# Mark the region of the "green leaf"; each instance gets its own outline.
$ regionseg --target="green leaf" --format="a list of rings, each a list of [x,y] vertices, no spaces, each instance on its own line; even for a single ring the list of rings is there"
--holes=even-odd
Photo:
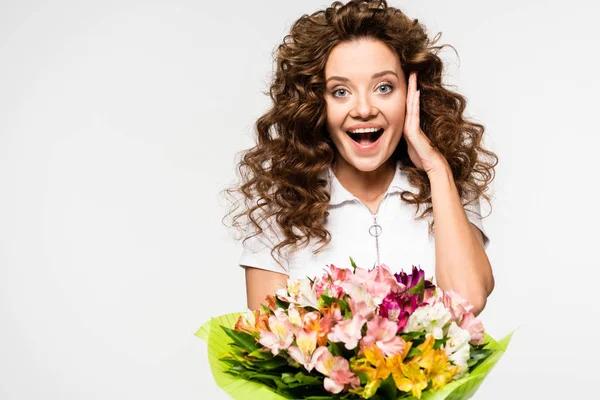
[[[355,262],[352,258],[353,257],[349,257],[351,265],[353,269],[353,273],[355,273],[356,269],[357,268],[358,268]]]
[[[252,365],[265,370],[272,370],[283,366],[287,366],[289,362],[285,359],[281,357],[275,357],[269,360],[256,360],[252,361]]]
[[[333,302],[335,302],[336,299],[335,299],[324,294],[323,293],[320,297],[319,302],[326,306],[330,307]]]
[[[470,357],[467,363],[470,369],[470,370],[474,368],[486,359],[492,354],[493,354],[494,350],[488,349],[477,349],[473,350],[473,348],[470,353]]]
[[[422,278],[417,284],[408,291],[409,294],[420,294],[422,299],[424,292],[425,286],[424,282],[424,278]]]
[[[394,379],[391,373],[381,384],[377,392],[381,397],[387,400],[395,400],[397,396],[397,389]]]
[[[251,335],[245,332],[236,331],[225,326],[220,326],[224,331],[230,338],[234,340],[235,345],[236,344],[246,351],[251,352],[255,350],[260,347],[257,343],[255,338]]]
[[[274,357],[273,353],[269,350],[264,350],[261,348],[259,348],[255,350],[248,354],[249,357],[254,357],[261,360],[268,360],[273,358]]]
[[[416,356],[420,354],[421,354],[421,350],[416,347],[411,347],[406,357],[406,359],[411,359],[411,358]]]
[[[276,301],[275,304],[276,308],[282,308],[285,310],[287,310],[289,306],[289,302],[286,302],[282,300],[278,297],[275,297]]]
[[[446,336],[445,338],[441,339],[435,339],[433,348],[436,350],[437,350],[441,349],[442,345],[445,345],[448,339]]]
[[[330,342],[327,346],[328,349],[330,353],[334,356],[340,356],[344,353],[343,348],[344,344],[341,342]]]

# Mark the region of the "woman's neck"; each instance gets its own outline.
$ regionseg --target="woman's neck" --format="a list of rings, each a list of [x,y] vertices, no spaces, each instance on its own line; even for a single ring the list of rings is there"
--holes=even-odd
[[[362,171],[350,164],[342,157],[338,155],[336,162],[332,167],[333,171],[341,185],[353,195],[366,204],[375,202],[379,200],[388,188],[392,181],[395,173],[396,165],[395,161],[391,158],[374,171]]]

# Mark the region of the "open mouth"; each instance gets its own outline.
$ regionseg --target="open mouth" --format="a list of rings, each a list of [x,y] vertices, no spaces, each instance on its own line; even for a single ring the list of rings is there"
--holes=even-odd
[[[379,129],[378,131],[366,133],[353,133],[349,131],[345,131],[350,137],[350,138],[359,144],[363,146],[369,145],[375,142],[380,138],[384,131],[384,129]]]

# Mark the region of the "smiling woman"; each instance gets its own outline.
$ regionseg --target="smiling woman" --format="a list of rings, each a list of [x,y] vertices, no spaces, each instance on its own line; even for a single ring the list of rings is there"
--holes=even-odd
[[[498,158],[481,146],[484,130],[482,125],[468,121],[462,116],[467,102],[463,96],[444,87],[442,80],[443,64],[437,53],[445,46],[436,46],[439,36],[430,41],[423,25],[382,1],[353,0],[345,4],[336,1],[329,8],[298,18],[277,50],[276,72],[270,87],[272,106],[256,123],[256,145],[244,152],[239,165],[240,183],[226,192],[237,198],[231,208],[232,223],[244,233],[244,250],[238,265],[245,267],[248,307],[255,309],[289,278],[315,277],[328,264],[346,267],[350,255],[362,266],[385,263],[396,272],[418,264],[445,290],[454,289],[475,306],[475,314],[483,309],[494,284],[492,269],[485,251],[489,241],[481,220],[479,198],[489,200],[486,192],[493,177]]]
[[[393,165],[394,161],[391,157],[401,138],[404,123],[406,106],[407,81],[396,53],[383,42],[368,37],[348,42],[344,42],[332,49],[325,67],[326,86],[325,99],[326,103],[327,129],[336,148],[341,156],[336,175],[338,175],[340,164],[358,171],[372,172],[387,162]]]

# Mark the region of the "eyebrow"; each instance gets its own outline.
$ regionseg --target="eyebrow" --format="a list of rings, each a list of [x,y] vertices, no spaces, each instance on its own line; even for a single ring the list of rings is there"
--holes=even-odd
[[[398,79],[398,75],[393,71],[389,70],[385,70],[374,74],[373,76],[372,74],[372,79],[373,79],[389,74],[391,74],[397,77]],[[330,76],[326,81],[326,83],[330,81],[331,80],[337,80],[342,82],[346,82],[351,81],[347,78],[338,76]]]

